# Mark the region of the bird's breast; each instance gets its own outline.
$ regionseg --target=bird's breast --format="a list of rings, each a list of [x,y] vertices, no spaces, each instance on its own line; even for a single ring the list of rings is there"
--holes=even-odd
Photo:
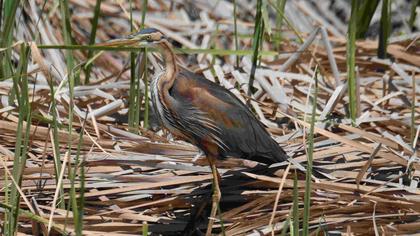
[[[175,121],[176,118],[172,115],[164,101],[161,88],[159,86],[159,81],[164,72],[160,72],[162,73],[157,74],[153,80],[152,80],[150,88],[151,92],[151,100],[157,117],[160,124],[170,132],[174,135],[182,138],[186,137],[177,129],[175,124],[176,120]]]

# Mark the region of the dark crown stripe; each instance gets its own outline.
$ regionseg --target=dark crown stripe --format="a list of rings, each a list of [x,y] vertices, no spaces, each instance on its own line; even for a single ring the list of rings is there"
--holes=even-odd
[[[154,28],[146,28],[141,30],[136,34],[139,35],[144,34],[148,34],[157,32],[161,32],[160,31]]]

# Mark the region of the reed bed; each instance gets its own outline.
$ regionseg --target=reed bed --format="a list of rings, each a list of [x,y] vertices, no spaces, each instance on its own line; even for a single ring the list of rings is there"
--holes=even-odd
[[[151,49],[124,48],[120,49],[100,48],[88,45],[125,35],[144,26],[157,28],[172,39],[181,65],[227,88],[251,108],[291,158],[288,162],[257,170],[257,163],[234,158],[220,160],[217,164],[222,175],[221,213],[212,232],[227,235],[309,235],[337,233],[349,235],[410,234],[420,233],[420,164],[419,160],[420,107],[420,61],[419,32],[390,36],[387,47],[387,58],[377,58],[378,40],[358,40],[354,42],[354,97],[349,97],[347,80],[348,76],[346,28],[326,10],[322,17],[307,1],[185,1],[83,1],[79,0],[53,1],[29,0],[16,7],[15,26],[12,41],[0,48],[3,62],[0,83],[0,215],[1,234],[36,235],[60,234],[67,235],[182,235],[189,222],[205,231],[207,220],[194,218],[198,207],[210,200],[212,176],[206,160],[194,146],[176,139],[160,128],[149,106],[147,83],[162,69],[159,54]]]

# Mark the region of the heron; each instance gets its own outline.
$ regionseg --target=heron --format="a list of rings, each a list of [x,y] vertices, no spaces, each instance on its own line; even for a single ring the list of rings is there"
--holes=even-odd
[[[219,184],[220,176],[216,167],[216,160],[231,157],[236,157],[269,164],[285,161],[289,158],[284,151],[270,135],[261,122],[257,119],[249,108],[227,89],[213,82],[178,65],[172,45],[164,33],[154,28],[145,28],[136,33],[99,44],[105,46],[155,47],[162,54],[164,70],[153,78],[150,85],[151,95],[151,100],[159,122],[166,129],[173,135],[196,146],[205,154],[211,169],[213,177],[213,186],[212,205],[206,235],[210,235],[221,196]]]

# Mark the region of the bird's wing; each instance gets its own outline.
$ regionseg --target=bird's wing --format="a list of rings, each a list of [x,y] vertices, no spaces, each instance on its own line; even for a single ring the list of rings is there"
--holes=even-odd
[[[262,124],[243,103],[228,90],[197,75],[187,71],[182,71],[179,75],[170,93],[177,102],[177,113],[179,125],[193,136],[193,139],[198,140],[195,144],[200,147],[210,141],[216,143],[220,149],[218,153],[227,156],[235,156],[255,160],[260,162],[271,163],[285,160],[287,157],[285,153],[271,137]]]

